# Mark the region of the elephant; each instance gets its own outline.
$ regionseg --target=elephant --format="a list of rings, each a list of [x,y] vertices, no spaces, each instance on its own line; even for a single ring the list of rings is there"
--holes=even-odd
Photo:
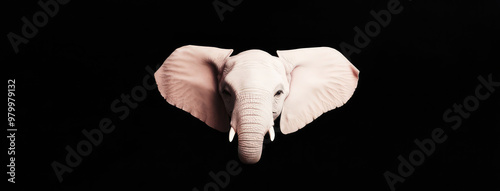
[[[256,164],[261,158],[264,137],[268,133],[272,142],[275,136],[274,122],[280,115],[280,130],[285,135],[297,131],[324,113],[344,105],[352,96],[358,84],[359,70],[337,50],[327,47],[300,48],[296,49],[277,51],[278,56],[274,56],[264,51],[256,49],[247,50],[231,56],[233,50],[207,46],[188,45],[176,48],[154,74],[159,91],[168,103],[189,113],[211,127],[221,132],[229,132],[229,139],[231,143],[236,133],[238,137],[238,154],[240,161],[246,164]]]

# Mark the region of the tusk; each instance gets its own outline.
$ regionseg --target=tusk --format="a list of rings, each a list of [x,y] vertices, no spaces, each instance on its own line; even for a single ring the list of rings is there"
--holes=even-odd
[[[269,133],[271,141],[273,141],[275,137],[274,127],[272,125],[270,129],[269,128]]]
[[[234,140],[235,133],[234,129],[231,127],[229,133],[229,142],[232,142],[233,138]]]

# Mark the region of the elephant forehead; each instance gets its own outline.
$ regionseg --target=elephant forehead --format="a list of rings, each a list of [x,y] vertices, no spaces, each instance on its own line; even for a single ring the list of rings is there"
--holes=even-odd
[[[280,82],[281,76],[282,75],[273,69],[268,65],[264,65],[260,63],[249,62],[239,65],[242,67],[236,67],[230,72],[226,76],[226,81],[238,81],[247,82],[244,84],[254,84],[252,83],[263,84],[276,82]]]
[[[240,57],[241,59],[248,58],[256,58],[263,57],[263,58],[267,57],[271,57],[272,56],[268,53],[264,51],[256,49],[250,49],[252,50],[247,50],[240,53],[233,57]]]
[[[273,70],[281,74],[285,72],[285,69],[279,58],[271,55],[264,51],[260,50],[254,50],[249,50],[242,52],[237,55],[230,57],[227,62],[224,71],[226,73],[236,68],[242,69]]]
[[[233,90],[238,91],[248,89],[257,89],[264,90],[267,92],[271,92],[275,89],[276,85],[283,83],[282,76],[276,71],[267,67],[261,67],[264,65],[260,63],[250,62],[246,62],[244,67],[236,67],[225,75],[223,81],[232,86]]]

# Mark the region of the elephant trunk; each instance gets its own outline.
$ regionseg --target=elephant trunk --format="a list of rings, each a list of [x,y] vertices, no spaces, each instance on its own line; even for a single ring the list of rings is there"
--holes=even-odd
[[[235,113],[238,116],[231,123],[235,125],[238,136],[238,152],[240,160],[244,163],[249,164],[257,163],[261,158],[264,136],[272,125],[272,106],[267,94],[267,92],[254,92],[246,94],[241,94],[237,97]]]
[[[264,135],[260,133],[254,133],[249,132],[245,133],[242,133],[238,134],[238,154],[241,161],[246,164],[252,164],[256,163],[260,160],[262,152],[262,148]],[[242,127],[245,128],[247,127]]]

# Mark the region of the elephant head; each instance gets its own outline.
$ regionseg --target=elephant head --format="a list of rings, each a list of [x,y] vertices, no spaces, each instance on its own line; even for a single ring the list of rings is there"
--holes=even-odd
[[[258,162],[261,157],[264,136],[268,132],[272,141],[274,137],[274,121],[281,113],[280,128],[283,133],[287,134],[297,131],[324,113],[341,106],[349,100],[357,85],[359,72],[340,52],[328,47],[304,48],[291,50],[277,51],[278,58],[260,50],[247,50],[231,57],[232,50],[212,47],[188,45],[176,49],[165,61],[155,74],[155,78],[160,92],[167,102],[191,114],[216,130],[223,132],[229,132],[229,142],[237,133],[238,137],[238,156],[243,163],[252,164]]]

